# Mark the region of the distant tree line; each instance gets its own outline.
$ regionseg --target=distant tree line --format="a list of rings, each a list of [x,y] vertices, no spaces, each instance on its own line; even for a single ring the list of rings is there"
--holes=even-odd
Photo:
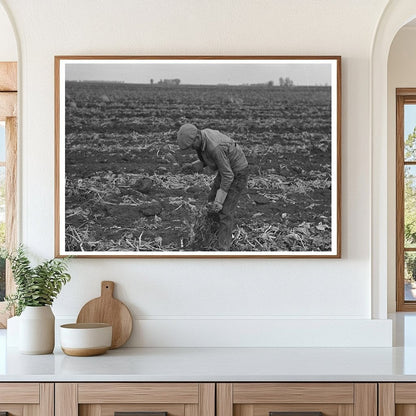
[[[181,81],[180,79],[160,79],[157,83],[157,85],[161,85],[176,86],[180,85]],[[284,87],[292,87],[294,84],[293,80],[292,80],[288,77],[282,78],[284,77],[280,77],[279,80],[279,86]],[[271,80],[269,81],[264,83],[244,84],[242,85],[255,86],[261,86],[272,87],[274,86],[274,82],[275,81]],[[154,86],[155,82],[154,79],[150,79],[150,84]],[[228,85],[226,84],[220,84],[223,85]]]
[[[281,77],[279,79],[279,85],[283,87],[292,87],[294,84],[293,80],[292,80],[288,77],[285,78]]]
[[[180,84],[181,80],[179,79],[161,79],[156,83],[159,85],[170,85],[177,86]],[[154,83],[154,79],[151,79],[150,82],[151,85],[155,84]]]

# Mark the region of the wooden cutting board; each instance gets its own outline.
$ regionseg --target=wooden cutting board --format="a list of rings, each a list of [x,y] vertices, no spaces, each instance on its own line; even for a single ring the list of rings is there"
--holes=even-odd
[[[132,317],[127,307],[120,301],[113,297],[113,293],[115,284],[111,281],[103,281],[101,284],[101,296],[90,301],[83,306],[78,315],[77,319],[77,323],[107,323],[112,325],[112,340],[111,349],[117,348],[121,346],[127,341],[131,334],[132,330]]]

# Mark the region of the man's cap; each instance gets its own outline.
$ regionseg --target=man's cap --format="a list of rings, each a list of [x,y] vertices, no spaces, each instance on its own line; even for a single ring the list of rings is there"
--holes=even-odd
[[[182,151],[191,147],[197,134],[197,128],[195,125],[187,123],[187,124],[182,125],[178,131],[177,136],[177,141],[179,146]]]

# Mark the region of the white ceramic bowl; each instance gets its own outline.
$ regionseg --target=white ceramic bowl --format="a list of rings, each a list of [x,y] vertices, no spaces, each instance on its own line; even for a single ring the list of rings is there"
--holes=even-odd
[[[70,324],[65,324],[60,326],[60,334],[61,348],[65,354],[75,356],[89,356],[102,354],[110,348],[112,339],[112,326],[105,323],[72,323]]]

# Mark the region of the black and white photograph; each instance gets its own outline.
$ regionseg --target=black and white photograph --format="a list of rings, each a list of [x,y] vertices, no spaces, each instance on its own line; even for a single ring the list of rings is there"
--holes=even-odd
[[[55,110],[56,132],[56,256],[198,257],[340,257],[340,72],[341,57],[60,57],[55,57],[56,93]]]

